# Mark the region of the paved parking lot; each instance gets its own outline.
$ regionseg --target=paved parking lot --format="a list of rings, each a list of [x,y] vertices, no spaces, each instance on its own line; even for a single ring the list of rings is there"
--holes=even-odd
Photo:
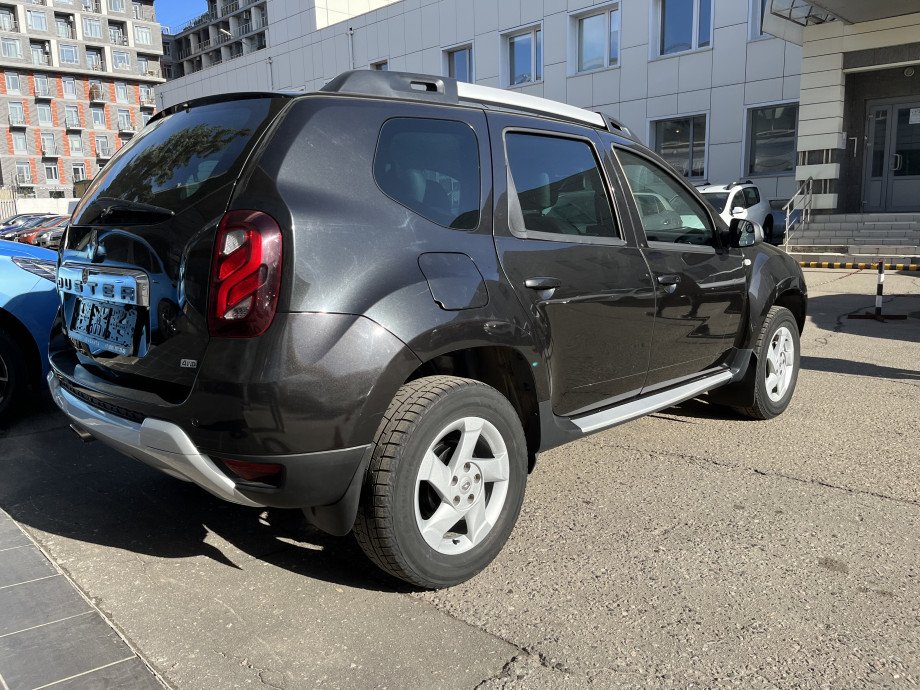
[[[782,418],[756,424],[696,401],[543,454],[530,480],[524,509],[511,541],[491,568],[467,584],[437,593],[411,592],[378,575],[350,539],[330,538],[307,527],[298,512],[254,510],[223,503],[200,490],[125,459],[98,443],[82,445],[45,402],[0,437],[0,505],[33,536],[168,684],[180,688],[264,686],[281,688],[340,687],[675,687],[814,688],[915,687],[920,676],[920,274],[888,275],[886,310],[912,315],[903,322],[849,321],[846,316],[874,303],[875,275],[870,271],[807,271],[811,300],[798,390],[791,407]]]

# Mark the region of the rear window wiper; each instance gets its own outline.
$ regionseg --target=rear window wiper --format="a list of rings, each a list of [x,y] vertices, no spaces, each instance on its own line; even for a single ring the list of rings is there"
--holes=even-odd
[[[158,217],[162,220],[173,217],[176,213],[169,209],[155,205],[110,197],[98,197],[92,202],[92,206],[102,208],[97,216],[85,224],[97,224],[101,222],[112,222],[116,217],[120,220],[127,219],[133,220],[138,216],[151,216]]]

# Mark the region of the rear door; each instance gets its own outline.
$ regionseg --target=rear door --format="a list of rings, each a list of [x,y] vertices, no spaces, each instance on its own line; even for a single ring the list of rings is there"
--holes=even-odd
[[[58,276],[65,332],[77,353],[78,362],[97,375],[116,381],[130,377],[132,387],[150,390],[169,400],[182,400],[190,387],[208,342],[207,303],[215,231],[231,197],[238,176],[257,141],[282,108],[287,99],[260,97],[189,106],[155,121],[118,153],[97,177],[76,209],[63,241]]]
[[[648,376],[644,390],[649,391],[698,374],[719,364],[731,348],[740,329],[746,294],[746,283],[740,251],[723,248],[720,244],[716,222],[705,203],[699,200],[686,184],[657,161],[635,149],[613,147],[630,195],[635,200],[631,207],[638,232],[644,232],[646,239],[644,253],[654,278],[657,297],[656,315]],[[679,221],[663,229],[656,214],[650,217],[643,214],[642,197],[651,194],[663,198]]]
[[[645,380],[654,314],[654,294],[646,265],[633,237],[625,231],[620,219],[625,200],[613,195],[601,163],[602,155],[594,130],[555,123],[549,129],[540,119],[488,113],[492,143],[495,187],[495,244],[503,270],[528,312],[549,368],[553,412],[561,417],[573,415],[638,395]]]

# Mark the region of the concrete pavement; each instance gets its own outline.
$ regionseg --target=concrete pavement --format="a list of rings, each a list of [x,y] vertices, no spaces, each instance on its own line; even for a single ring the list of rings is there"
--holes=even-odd
[[[875,272],[806,271],[811,297],[797,394],[786,415],[768,422],[749,422],[698,400],[540,455],[518,526],[497,562],[469,583],[442,592],[411,592],[376,573],[350,539],[335,539],[310,529],[296,512],[252,510],[223,503],[199,490],[124,459],[98,443],[82,445],[53,411],[45,410],[21,421],[0,440],[0,504],[35,537],[171,685],[181,688],[220,687],[536,687],[913,687],[920,682],[920,283],[918,274],[888,275],[885,308],[912,315],[904,322],[850,321],[845,315],[874,305]]]

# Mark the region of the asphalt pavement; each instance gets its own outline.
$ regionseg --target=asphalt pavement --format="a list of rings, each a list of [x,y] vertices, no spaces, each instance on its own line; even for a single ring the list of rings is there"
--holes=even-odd
[[[491,567],[468,583],[440,592],[415,592],[377,573],[350,538],[332,538],[310,528],[297,511],[262,511],[232,505],[120,456],[99,443],[82,444],[45,400],[0,436],[0,506],[30,534],[167,685],[183,689],[265,686],[278,688],[669,687],[819,688],[916,687],[920,679],[920,274],[888,274],[885,309],[910,318],[884,323],[846,318],[874,305],[875,272],[807,270],[810,302],[798,389],[788,412],[773,421],[751,422],[698,400],[542,454],[529,483],[521,518],[506,548]]]

